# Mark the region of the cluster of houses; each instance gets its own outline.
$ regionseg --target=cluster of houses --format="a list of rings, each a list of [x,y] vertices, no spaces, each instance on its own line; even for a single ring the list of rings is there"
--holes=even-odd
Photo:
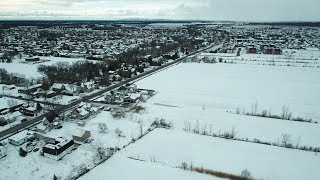
[[[36,115],[42,111],[42,107],[39,103],[27,102],[10,98],[4,97],[0,97],[0,126],[4,126],[10,123],[17,122],[24,122]]]
[[[81,102],[75,109],[70,112],[69,117],[69,118],[73,119],[77,119],[82,120],[87,119],[90,115],[94,115],[100,113],[104,108],[104,106],[96,106],[91,103],[89,103]],[[82,126],[81,122],[79,125],[81,124]]]
[[[92,82],[86,82],[88,83],[84,83],[77,85],[73,84],[69,85],[67,84],[55,83],[51,86],[49,88],[45,88],[43,84],[38,84],[18,90],[19,93],[25,94],[32,97],[33,98],[52,98],[60,95],[73,96],[75,92],[77,94],[86,92],[90,92],[98,88],[98,86]]]
[[[78,146],[82,144],[87,142],[91,136],[91,132],[87,130],[81,129],[73,129],[72,132],[72,138],[68,139],[60,137],[58,138],[50,139],[50,142],[49,142],[42,147],[42,152],[41,152],[43,156],[56,160],[61,160],[64,156],[68,154]]]
[[[106,58],[113,59],[118,55],[131,49],[136,49],[138,48],[145,51],[154,51],[155,53],[162,48],[156,48],[152,49],[149,45],[152,41],[158,44],[176,44],[175,37],[186,39],[186,40],[192,38],[184,26],[172,29],[156,27],[145,28],[142,30],[136,27],[134,28],[126,26],[127,27],[115,27],[111,25],[106,25],[96,24],[94,27],[84,24],[78,27],[66,28],[65,25],[39,28],[36,26],[24,27],[22,28],[18,26],[3,30],[4,37],[3,41],[0,45],[0,49],[31,55],[42,56],[52,56],[72,58],[84,58],[96,60],[105,60]],[[212,38],[208,34],[212,32],[206,28],[201,27],[197,30],[205,36],[194,38],[195,40],[207,38],[208,39]],[[35,57],[30,57],[25,60],[29,62],[37,62],[41,61],[41,58]],[[107,27],[99,27],[101,26],[109,26]]]
[[[273,55],[271,54],[277,55],[281,55],[282,51],[281,48],[275,47],[277,46],[270,44],[266,44],[260,45],[250,44],[252,45],[247,45],[246,50],[247,48],[247,53],[250,54],[260,54],[258,53]]]
[[[247,54],[273,54],[278,55],[282,54],[283,49],[304,49],[313,47],[314,48],[320,48],[319,42],[318,38],[314,38],[319,36],[319,32],[317,28],[309,27],[282,26],[262,25],[254,25],[256,26],[248,25],[237,25],[233,26],[226,26],[222,28],[229,33],[229,41],[225,42],[228,44],[233,45],[232,49],[233,52],[240,48],[245,48]]]
[[[18,133],[8,138],[8,142],[14,146],[22,148],[25,152],[29,153],[36,152],[40,150],[41,155],[49,158],[55,160],[59,160],[69,153],[73,150],[78,146],[84,143],[86,143],[90,140],[91,136],[91,132],[87,130],[81,129],[74,129],[70,130],[72,135],[67,138],[60,137],[56,138],[52,138],[44,134],[41,130],[37,128],[36,130],[25,130]],[[4,144],[0,144],[0,158],[4,158],[7,154],[7,150]],[[44,144],[39,142],[44,142]]]
[[[139,89],[138,90],[137,85],[133,84],[134,85],[126,84],[125,86],[121,86],[121,87],[114,91],[111,91],[105,94],[104,101],[102,101],[108,104],[123,104],[127,105],[129,104],[133,104],[140,101],[140,102],[145,100],[146,97],[144,96],[151,96],[154,94],[154,90]]]
[[[87,130],[83,129],[86,121],[85,121],[89,116],[97,114],[103,110],[105,106],[99,103],[81,102],[77,107],[72,110],[70,110],[68,115],[58,115],[52,114],[49,116],[44,118],[41,123],[29,130],[25,130],[14,135],[8,138],[8,142],[14,146],[20,147],[28,153],[33,153],[40,150],[40,154],[50,159],[59,160],[69,153],[70,153],[79,145],[92,141],[91,132]],[[115,104],[134,104],[140,101],[142,101],[154,94],[154,90],[138,89],[136,85],[131,84],[127,84],[120,87],[116,90],[108,93],[103,97],[106,103]],[[70,120],[72,121],[77,120],[78,126],[68,130],[68,137],[51,138],[49,132],[54,129],[58,129],[62,128],[64,120]],[[0,157],[6,157],[6,150],[5,146],[0,146]],[[53,85],[52,89],[62,91],[66,88],[58,85]],[[9,115],[15,115],[13,113]],[[44,144],[39,142],[45,142]]]

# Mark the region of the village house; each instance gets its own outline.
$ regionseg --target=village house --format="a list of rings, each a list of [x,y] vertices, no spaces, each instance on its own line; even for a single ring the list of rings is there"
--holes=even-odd
[[[78,126],[83,127],[85,126],[85,121],[78,121],[77,124]]]
[[[4,97],[0,97],[0,115],[5,115],[10,113],[11,111],[11,113],[15,111],[24,105],[24,102],[19,100],[13,100],[14,99]],[[12,101],[12,102],[11,104],[11,99]]]
[[[38,124],[36,128],[37,130],[37,132],[44,134],[48,133],[52,128],[51,126],[42,124],[41,122],[40,124]]]
[[[91,132],[87,130],[79,129],[75,129],[77,130],[73,130],[72,136],[73,140],[77,143],[84,143],[87,139],[91,137]]]
[[[105,98],[104,98],[106,103],[113,104],[115,101],[115,97],[114,92],[107,92],[105,96]]]
[[[65,90],[66,90],[66,86],[63,84],[58,83],[54,83],[51,87],[52,91],[57,92],[61,92]]]
[[[38,113],[40,112],[40,108],[39,110],[35,104],[34,106],[30,106],[26,108],[21,108],[20,111],[21,113],[27,116],[34,116]]]
[[[28,62],[29,62],[33,63],[41,61],[40,60],[40,58],[38,57],[28,57],[30,58],[25,58],[25,61]]]
[[[60,93],[52,90],[50,90],[46,92],[45,95],[46,98],[51,98],[56,96]]]
[[[50,126],[52,129],[54,125],[52,124],[55,122],[59,122],[61,120],[61,116],[55,115],[56,114],[52,114],[47,117],[43,119],[42,124],[46,126]]]
[[[18,133],[10,137],[9,138],[9,143],[15,145],[15,146],[19,146],[26,142],[26,141],[34,136],[34,132],[28,131],[29,130],[25,130],[23,131]]]
[[[79,119],[83,120],[89,117],[90,116],[90,112],[88,111],[83,107],[75,109],[71,112],[71,115],[70,113],[71,118],[75,119]]]
[[[18,92],[21,93],[29,95],[33,95],[31,94],[38,90],[38,88],[42,88],[42,84],[37,84],[32,86],[31,86],[24,89],[19,89]]]
[[[3,117],[0,117],[0,126],[4,126],[8,124],[7,120]]]
[[[17,121],[20,116],[23,116],[21,112],[17,111],[15,111],[10,114],[5,115],[8,117],[5,118],[8,123],[11,123]]]
[[[125,96],[124,101],[124,103],[135,103],[140,100],[141,102],[143,99],[143,98],[141,94],[137,93],[130,93],[129,95]]]
[[[61,122],[57,122],[57,121],[53,123],[53,128],[56,129],[61,129],[62,127],[62,123]]]
[[[64,156],[72,151],[74,147],[74,142],[73,140],[69,140],[61,138],[57,138],[53,144],[47,144],[43,147],[42,151],[44,156],[50,158],[54,160],[59,160],[63,158]]]

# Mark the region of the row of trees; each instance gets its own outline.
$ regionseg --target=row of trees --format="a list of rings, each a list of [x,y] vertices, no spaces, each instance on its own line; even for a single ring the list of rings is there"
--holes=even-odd
[[[15,56],[19,54],[17,51],[5,51],[1,57],[0,55],[0,62],[2,62],[11,63]]]
[[[108,80],[108,69],[107,64],[103,63],[95,63],[87,61],[79,61],[70,65],[69,63],[65,62],[59,62],[54,65],[49,66],[45,65],[39,65],[38,69],[38,73],[39,72],[46,76],[49,82],[52,83],[58,82],[63,83],[79,83],[86,82],[92,80],[96,78],[100,78],[100,82],[102,85],[106,85],[109,83]]]
[[[26,86],[32,84],[30,83],[34,83],[39,80],[33,79],[27,79],[22,75],[14,73],[9,73],[7,70],[0,68],[0,84],[13,84],[22,86]]]

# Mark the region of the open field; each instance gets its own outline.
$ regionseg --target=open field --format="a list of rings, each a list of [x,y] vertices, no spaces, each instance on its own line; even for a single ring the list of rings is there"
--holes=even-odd
[[[37,67],[40,65],[52,65],[59,62],[68,62],[69,64],[73,64],[71,63],[79,61],[83,61],[86,59],[80,58],[72,58],[52,57],[40,57],[41,60],[49,60],[49,61],[37,64],[27,63],[23,60],[16,59],[11,63],[0,63],[0,68],[6,69],[9,73],[16,73],[21,74],[28,78],[40,78],[44,76],[37,71]]]
[[[320,156],[312,153],[275,147],[270,147],[263,145],[252,144],[244,142],[239,142],[191,134],[182,132],[159,129],[154,131],[142,140],[124,150],[121,154],[126,157],[132,157],[142,159],[149,161],[152,160],[166,164],[169,166],[179,166],[183,161],[194,166],[236,174],[240,174],[242,170],[247,169],[250,171],[254,178],[271,179],[319,179],[320,175],[317,170],[320,164]]]
[[[157,180],[170,179],[175,180],[173,179],[194,180],[194,179],[201,180],[209,180],[220,179],[211,177],[213,176],[198,174],[199,173],[190,172],[179,169],[164,166],[160,164],[156,164],[134,160],[120,156],[116,156],[109,160],[105,163],[99,166],[84,176],[79,179],[84,180],[89,180],[93,179],[100,180],[108,179],[117,180],[134,179],[138,176],[140,180],[151,180],[149,179]]]
[[[95,145],[100,144],[105,147],[122,147],[139,136],[141,126],[144,132],[155,119],[163,118],[173,123],[174,128],[170,130],[157,129],[119,152],[113,157],[81,178],[86,179],[108,177],[114,179],[123,179],[128,176],[118,174],[122,167],[134,169],[129,178],[143,178],[148,179],[155,174],[158,179],[184,179],[188,176],[192,179],[207,179],[209,176],[173,168],[179,166],[182,162],[191,163],[196,166],[238,175],[245,169],[249,170],[255,178],[272,179],[320,179],[317,169],[320,161],[318,153],[230,140],[184,132],[187,123],[191,129],[197,128],[218,134],[234,129],[237,137],[251,140],[257,139],[269,142],[281,143],[283,134],[288,134],[290,138],[290,143],[315,147],[320,147],[318,140],[319,134],[319,124],[249,116],[233,113],[238,106],[242,111],[250,112],[253,104],[257,104],[259,112],[264,109],[271,110],[273,114],[281,114],[282,105],[288,106],[294,117],[308,117],[316,121],[320,121],[320,102],[317,94],[320,89],[320,80],[314,77],[319,77],[320,73],[319,69],[313,68],[301,68],[293,67],[289,68],[277,66],[272,67],[255,65],[235,64],[215,64],[189,63],[178,65],[137,82],[138,87],[157,90],[157,94],[140,105],[146,108],[145,112],[137,113],[128,112],[125,118],[114,119],[110,112],[104,111],[86,120],[86,125],[80,128],[92,131],[93,142],[89,144],[84,144],[58,162],[40,156],[38,152],[32,152],[21,161],[22,157],[18,156],[18,149],[12,146],[8,146],[11,153],[0,162],[0,166],[7,170],[4,177],[10,178],[14,177],[21,178],[25,177],[51,180],[54,174],[64,179],[72,172],[74,167],[84,164],[89,168],[94,167]],[[62,129],[49,131],[46,136],[71,138],[73,131],[78,129],[76,122],[64,122]],[[106,123],[108,127],[108,134],[99,133],[99,123]],[[123,133],[124,137],[117,137],[115,131],[118,127]],[[129,159],[130,157],[144,160],[145,162]],[[45,171],[52,168],[52,172]]]

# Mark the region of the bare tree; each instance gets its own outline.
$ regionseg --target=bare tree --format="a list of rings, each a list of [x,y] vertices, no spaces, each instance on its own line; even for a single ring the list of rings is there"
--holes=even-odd
[[[139,123],[140,135],[141,137],[143,134],[143,122],[140,118],[138,122]]]
[[[251,115],[257,115],[258,107],[258,102],[256,101],[255,103],[251,104]]]
[[[197,119],[197,122],[193,130],[193,131],[195,134],[199,134],[200,132],[199,122]]]
[[[287,147],[291,145],[291,135],[287,134],[282,134],[281,144],[285,147]]]
[[[95,163],[98,164],[99,164],[104,161],[108,158],[108,153],[107,153],[108,151],[107,150],[101,142],[98,142],[92,145],[95,150],[95,154],[94,159],[95,157]]]
[[[222,137],[226,138],[227,139],[231,139],[235,138],[235,137],[237,133],[234,128],[234,126],[230,132],[226,131],[223,133]]]
[[[99,123],[98,126],[99,133],[107,134],[108,132],[108,128],[106,124],[104,123]]]
[[[246,169],[241,172],[241,176],[242,176],[249,179],[250,178],[252,177],[250,171],[247,169]]]
[[[191,130],[191,123],[188,121],[184,121],[184,129],[183,130],[187,132],[190,132]]]
[[[282,111],[281,118],[283,119],[290,120],[292,115],[293,114],[289,111],[289,107],[287,106],[282,106]]]
[[[239,105],[236,109],[236,114],[240,114],[240,108]]]
[[[297,140],[296,147],[297,148],[298,148],[300,143],[301,137],[300,135]]]
[[[121,137],[125,137],[122,131],[118,128],[116,128],[115,131],[114,131],[119,138]]]

